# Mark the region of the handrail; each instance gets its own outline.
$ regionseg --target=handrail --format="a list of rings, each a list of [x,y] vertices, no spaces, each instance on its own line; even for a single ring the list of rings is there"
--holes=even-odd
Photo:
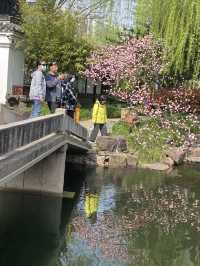
[[[88,137],[88,132],[86,128],[85,128],[79,124],[74,122],[75,121],[71,118],[72,117],[66,116],[65,121],[65,131],[72,135],[81,139],[85,141],[87,141]]]
[[[62,113],[56,113],[58,114],[53,114],[36,118],[33,118],[0,126],[0,156],[7,153],[12,151],[20,147],[24,146],[42,138],[49,135],[53,133],[60,132],[69,134],[78,138],[84,141],[87,141],[88,132],[85,128],[80,125],[75,123],[71,118],[67,116]]]
[[[47,115],[34,118],[31,118],[24,120],[19,121],[6,124],[0,125],[0,132],[3,129],[11,128],[16,127],[21,125],[25,125],[36,122],[51,119],[54,117],[63,116],[63,114],[50,114],[52,115]]]
[[[0,126],[0,155],[4,154],[31,143],[52,133],[59,131],[61,128],[63,119],[63,115],[52,115],[50,116],[46,116],[37,118],[29,119],[22,121],[8,124]]]

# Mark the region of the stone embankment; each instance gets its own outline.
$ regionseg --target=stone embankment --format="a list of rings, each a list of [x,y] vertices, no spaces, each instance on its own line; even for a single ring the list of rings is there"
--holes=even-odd
[[[173,148],[169,148],[169,149],[165,154],[163,159],[159,162],[148,164],[141,164],[141,167],[144,168],[153,169],[151,170],[166,171],[172,169],[173,169],[174,166],[178,166],[182,164],[183,164],[187,154],[186,150],[185,150],[181,148],[171,147]]]
[[[160,171],[169,171],[175,167],[183,164],[184,163],[200,163],[200,147],[192,147],[189,149],[187,149],[172,147],[166,152],[164,158],[159,162],[148,164],[144,164],[140,163],[137,157],[134,153],[128,151],[127,140],[123,137],[115,137],[109,136],[103,137],[98,137],[95,145],[93,145],[93,149],[89,151],[87,155],[78,156],[76,155],[72,155],[68,156],[68,161],[71,162],[91,166],[96,166],[108,168],[137,168],[135,167],[144,168]]]
[[[138,162],[137,157],[134,156],[134,154],[128,152],[127,142],[125,138],[121,137],[114,137],[106,136],[104,137],[98,137],[95,145],[93,145],[93,150],[89,151],[87,155],[80,156],[72,155],[68,157],[68,160],[75,163],[83,164],[91,166],[96,166],[114,168],[120,167],[121,168],[134,168],[138,166]]]
[[[69,158],[71,161],[83,164],[95,166],[108,167],[125,167],[123,168],[132,167],[136,167],[145,168],[153,170],[164,171],[169,171],[175,167],[183,164],[184,163],[200,163],[200,136],[196,138],[197,142],[193,144],[193,146],[187,149],[183,148],[171,147],[165,152],[163,159],[159,162],[147,164],[140,163],[137,157],[134,153],[128,151],[127,140],[123,137],[110,137],[98,137],[97,140],[96,145],[93,146],[93,150],[90,151],[87,156],[79,157],[74,156]],[[131,108],[122,109],[121,120],[128,124],[132,125],[136,125],[138,121],[138,117]],[[121,119],[115,120],[108,120],[108,130],[111,135],[112,133],[112,126]],[[87,129],[92,127],[91,121],[85,121]]]
[[[109,168],[118,168],[116,167],[125,168],[134,168],[138,167],[151,169],[154,170],[165,171],[173,168],[173,166],[182,164],[186,157],[186,151],[182,149],[176,148],[171,148],[166,154],[166,158],[161,162],[150,164],[140,164],[137,157],[132,153],[128,151],[128,147],[126,138],[120,137],[113,137],[109,136],[103,137],[98,137],[95,145],[93,145],[93,149],[89,151],[87,155],[80,156],[72,155],[67,159],[72,162],[92,166],[97,166]]]
[[[200,147],[194,147],[190,149],[189,150],[185,159],[185,162],[190,163],[200,163]]]

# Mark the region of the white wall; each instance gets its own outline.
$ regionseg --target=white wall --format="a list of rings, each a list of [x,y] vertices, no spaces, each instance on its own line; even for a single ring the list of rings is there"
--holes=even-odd
[[[10,93],[13,86],[17,85],[21,86],[23,85],[24,77],[24,56],[23,51],[18,49],[12,48],[10,48],[9,55],[9,59],[8,78],[8,91],[6,92]]]
[[[22,86],[23,85],[24,73],[24,56],[22,51],[18,49],[15,48],[12,42],[14,42],[12,40],[13,36],[4,33],[0,33],[0,103],[5,103],[6,101],[6,95],[11,92],[14,85],[18,85]]]
[[[5,36],[0,35],[0,103],[5,103],[6,96],[8,85],[8,68],[9,50],[9,39]]]

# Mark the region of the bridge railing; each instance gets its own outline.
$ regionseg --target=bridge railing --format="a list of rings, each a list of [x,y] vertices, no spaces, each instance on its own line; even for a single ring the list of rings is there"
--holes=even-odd
[[[42,138],[49,135],[53,133],[60,132],[64,133],[66,131],[70,135],[74,136],[84,141],[87,141],[87,135],[88,137],[87,129],[83,128],[81,125],[74,123],[73,119],[61,113],[57,113],[59,114],[54,114],[26,120],[21,121],[0,126],[0,156],[1,156],[18,148],[24,146]]]
[[[65,131],[69,133],[69,134],[81,139],[84,141],[87,141],[88,137],[88,133],[87,129],[80,125],[81,124],[74,123],[74,121],[71,117],[67,116],[66,115],[65,122]]]

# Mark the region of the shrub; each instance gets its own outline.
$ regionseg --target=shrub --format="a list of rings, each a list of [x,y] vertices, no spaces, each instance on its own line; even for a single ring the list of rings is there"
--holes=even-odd
[[[57,61],[59,65],[59,70],[64,72],[68,71],[73,72],[85,71],[85,61],[93,46],[80,32],[80,22],[76,14],[68,10],[55,8],[55,1],[39,0],[34,5],[30,5],[26,2],[28,1],[20,0],[21,24],[24,35],[23,41],[18,43],[24,48],[27,71],[32,71],[38,59],[46,60],[48,62]]]
[[[122,100],[130,105],[138,106],[143,107],[143,113],[147,114],[162,115],[166,112],[175,113],[187,113],[185,114],[194,113],[200,113],[200,90],[196,89],[187,89],[183,87],[179,87],[171,89],[164,89],[156,91],[152,91],[143,86],[143,87],[128,92],[126,91],[120,90],[112,92]]]
[[[42,112],[41,110],[42,115],[46,115],[50,114],[50,112],[47,104],[45,103],[43,103],[42,106]]]
[[[177,112],[186,113],[195,113],[200,112],[200,90],[196,89],[187,89],[183,87],[178,87],[180,88],[176,88],[168,90],[167,89],[158,91],[155,95],[155,98],[151,100],[154,101],[157,105],[162,107],[163,106],[164,111],[169,111],[173,113],[179,113]]]
[[[91,119],[91,109],[85,107],[81,107],[80,112],[80,119],[83,120],[87,120]]]
[[[130,132],[129,133],[130,128],[131,127],[127,124],[123,122],[118,122],[113,126],[112,131],[113,135],[116,135],[127,136],[125,137],[129,136]]]
[[[130,130],[130,126],[121,122],[117,123],[113,126],[113,135],[122,135],[126,137],[129,145],[129,149],[133,150],[138,156],[139,160],[142,162],[150,162],[159,161],[162,157],[165,150],[171,145],[179,147],[190,147],[196,140],[196,134],[200,134],[200,121],[198,116],[192,115],[187,115],[179,114],[169,115],[169,114],[163,117],[153,117],[146,118],[137,126],[133,126]]]
[[[150,119],[152,120],[146,121],[146,124],[144,124],[138,127],[133,127],[130,135],[129,127],[125,124],[120,122],[113,127],[113,134],[116,135],[122,135],[126,137],[128,141],[129,149],[135,153],[138,157],[139,161],[143,163],[150,162],[159,161],[161,158],[167,144],[166,145],[166,140],[168,136],[168,132],[166,130],[162,130],[159,126],[156,120]]]
[[[121,105],[108,104],[107,107],[107,112],[108,118],[120,118],[121,116]]]

